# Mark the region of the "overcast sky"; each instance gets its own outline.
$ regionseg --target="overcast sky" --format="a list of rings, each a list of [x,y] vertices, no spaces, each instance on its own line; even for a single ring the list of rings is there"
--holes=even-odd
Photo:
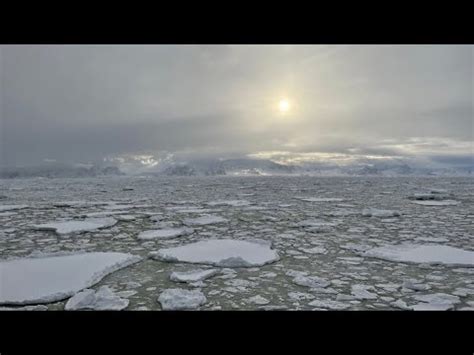
[[[217,157],[246,156],[268,158],[291,162],[357,156],[385,157],[414,156],[442,162],[462,162],[473,158],[473,46],[302,46],[138,46],[0,46],[0,144],[2,164],[10,165],[33,164],[52,160],[68,162],[90,162],[119,157],[148,156],[158,157],[166,153]],[[287,112],[280,112],[279,104],[284,99],[290,104]]]

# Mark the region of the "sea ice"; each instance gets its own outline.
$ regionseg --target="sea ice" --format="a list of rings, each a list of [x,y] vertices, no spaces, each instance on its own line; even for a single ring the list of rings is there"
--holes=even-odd
[[[257,295],[252,297],[251,297],[247,300],[250,302],[259,305],[265,305],[271,302],[267,299],[259,295]]]
[[[228,220],[222,217],[218,216],[207,215],[201,217],[190,219],[186,219],[182,222],[187,225],[205,225],[221,223],[227,222]]]
[[[116,294],[107,286],[102,286],[96,292],[92,289],[86,289],[77,293],[69,299],[65,306],[65,310],[79,310],[83,309],[100,310],[120,310],[124,309],[128,306],[129,302],[128,300],[122,298]]]
[[[74,220],[53,222],[44,224],[34,225],[33,228],[37,230],[43,230],[47,231],[51,230],[59,235],[63,235],[73,233],[78,233],[92,231],[99,229],[111,227],[118,222],[113,218],[91,218],[83,220]]]
[[[0,205],[0,212],[8,211],[17,210],[25,209],[29,207],[28,205]]]
[[[267,245],[242,240],[220,239],[210,239],[212,240],[201,241],[173,248],[165,249],[150,253],[150,257],[171,262],[184,262],[191,263],[206,264],[224,267],[245,267],[260,266],[280,260],[278,253]]]
[[[297,199],[307,202],[341,202],[345,200],[342,198],[324,198],[308,197],[310,198],[302,197],[294,197]]]
[[[311,302],[310,301],[309,306],[320,308],[326,308],[334,310],[341,310],[346,309],[350,307],[350,305],[335,301],[331,300],[315,300]]]
[[[141,240],[158,239],[170,239],[191,234],[195,231],[189,228],[170,228],[168,229],[151,230],[145,231],[140,233],[137,238]]]
[[[461,202],[453,200],[443,200],[439,201],[433,200],[414,200],[416,201],[411,201],[411,203],[427,206],[448,206],[457,205]]]
[[[209,278],[215,275],[219,272],[217,269],[199,269],[183,272],[172,272],[170,276],[170,280],[177,282],[183,282],[190,283],[204,280]]]
[[[316,276],[306,276],[299,274],[301,275],[298,275],[292,280],[294,284],[311,288],[323,288],[327,287],[332,283]]]
[[[396,217],[401,215],[398,211],[386,210],[371,208],[367,208],[363,210],[362,211],[362,216],[369,217],[384,217],[382,218],[391,217]]]
[[[18,259],[0,262],[0,273],[1,277],[0,288],[0,304],[29,304],[48,303],[68,298],[79,291],[92,286],[100,281],[104,276],[141,260],[138,256],[129,254],[110,252],[95,252],[76,254]]]
[[[363,252],[362,256],[373,257],[398,262],[418,263],[437,264],[443,264],[461,266],[474,267],[474,252],[443,245],[402,244],[400,245],[389,245],[375,248]]]
[[[167,289],[161,293],[158,299],[159,304],[160,303],[163,310],[191,310],[196,309],[200,306],[206,303],[207,299],[201,291],[197,290],[173,289]]]

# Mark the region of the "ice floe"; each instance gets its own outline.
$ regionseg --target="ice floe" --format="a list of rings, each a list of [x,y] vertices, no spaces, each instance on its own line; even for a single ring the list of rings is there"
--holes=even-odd
[[[361,254],[364,256],[373,257],[398,262],[417,263],[440,264],[445,264],[449,265],[474,267],[474,252],[448,246],[442,245],[405,244],[399,245],[390,245],[374,248],[366,251]]]
[[[228,220],[220,216],[206,215],[207,216],[203,216],[191,219],[184,219],[184,224],[189,225],[199,225],[197,226],[204,225],[215,224],[227,222]]]
[[[302,286],[312,288],[323,288],[328,287],[331,283],[331,282],[316,276],[307,276],[300,274],[295,277],[294,277],[292,281],[296,284]]]
[[[350,306],[349,304],[345,304],[337,301],[329,300],[314,300],[307,305],[318,308],[322,308],[334,310],[341,310],[349,308]]]
[[[379,209],[373,208],[367,208],[363,210],[362,211],[362,216],[369,217],[380,217],[384,218],[389,217],[396,217],[400,216],[400,212],[396,211]]]
[[[83,220],[77,220],[61,221],[42,224],[34,225],[33,228],[37,230],[52,231],[59,235],[64,235],[72,233],[77,233],[88,232],[96,230],[110,227],[116,224],[118,222],[113,218],[91,218]]]
[[[297,199],[307,202],[341,202],[345,200],[342,198],[326,198],[308,197],[294,197]]]
[[[0,205],[0,212],[9,211],[25,209],[29,207],[28,205]]]
[[[120,296],[116,294],[107,286],[102,286],[96,292],[92,289],[86,289],[79,292],[69,299],[65,306],[65,310],[79,310],[83,309],[98,310],[120,310],[124,309],[129,305],[129,301],[120,297]]]
[[[104,276],[141,260],[139,256],[123,253],[105,252],[73,254],[35,258],[16,259],[0,262],[0,273],[1,277],[0,288],[0,304],[28,304],[49,303],[67,298],[84,289],[92,286],[100,281]]]
[[[173,289],[167,289],[161,293],[158,299],[159,304],[160,303],[163,310],[191,310],[196,309],[200,306],[206,303],[207,300],[205,296],[201,291],[197,290]]]
[[[460,299],[456,296],[443,293],[434,293],[436,294],[421,295],[417,295],[413,296],[413,300],[414,299],[421,302],[417,304],[410,307],[414,310],[438,310],[442,311],[447,310],[454,308],[455,304],[460,303]]]
[[[170,276],[170,280],[177,282],[183,282],[190,283],[204,280],[209,278],[215,275],[219,272],[217,269],[199,269],[183,272],[172,272]]]
[[[160,249],[159,251],[150,253],[151,258],[172,262],[180,262],[206,264],[224,267],[245,267],[260,266],[280,260],[278,253],[267,245],[248,241],[227,239],[210,239],[212,240],[201,241],[173,248],[165,249]]]
[[[187,235],[191,234],[195,231],[190,228],[168,228],[166,229],[150,230],[142,232],[136,237],[141,240],[160,239],[170,239]]]
[[[451,206],[460,204],[460,202],[459,201],[451,200],[443,200],[439,201],[435,200],[413,200],[415,201],[411,201],[411,203],[427,206]]]

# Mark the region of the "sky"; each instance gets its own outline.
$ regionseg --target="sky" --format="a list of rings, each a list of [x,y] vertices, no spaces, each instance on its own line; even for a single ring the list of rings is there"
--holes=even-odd
[[[70,45],[42,46],[17,45],[0,47],[0,165],[16,166],[56,161],[82,163],[104,161],[121,162],[131,158],[152,166],[169,157],[241,157],[264,158],[291,164],[315,161],[349,162],[361,158],[385,159],[412,158],[431,163],[454,165],[472,162],[474,129],[473,124],[473,46],[383,45],[360,46],[286,45],[126,45]]]

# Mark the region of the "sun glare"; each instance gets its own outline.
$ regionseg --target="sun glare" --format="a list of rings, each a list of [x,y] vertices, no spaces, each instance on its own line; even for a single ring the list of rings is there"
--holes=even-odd
[[[283,99],[279,101],[279,111],[283,113],[288,112],[290,109],[290,104],[288,100],[284,99]]]

